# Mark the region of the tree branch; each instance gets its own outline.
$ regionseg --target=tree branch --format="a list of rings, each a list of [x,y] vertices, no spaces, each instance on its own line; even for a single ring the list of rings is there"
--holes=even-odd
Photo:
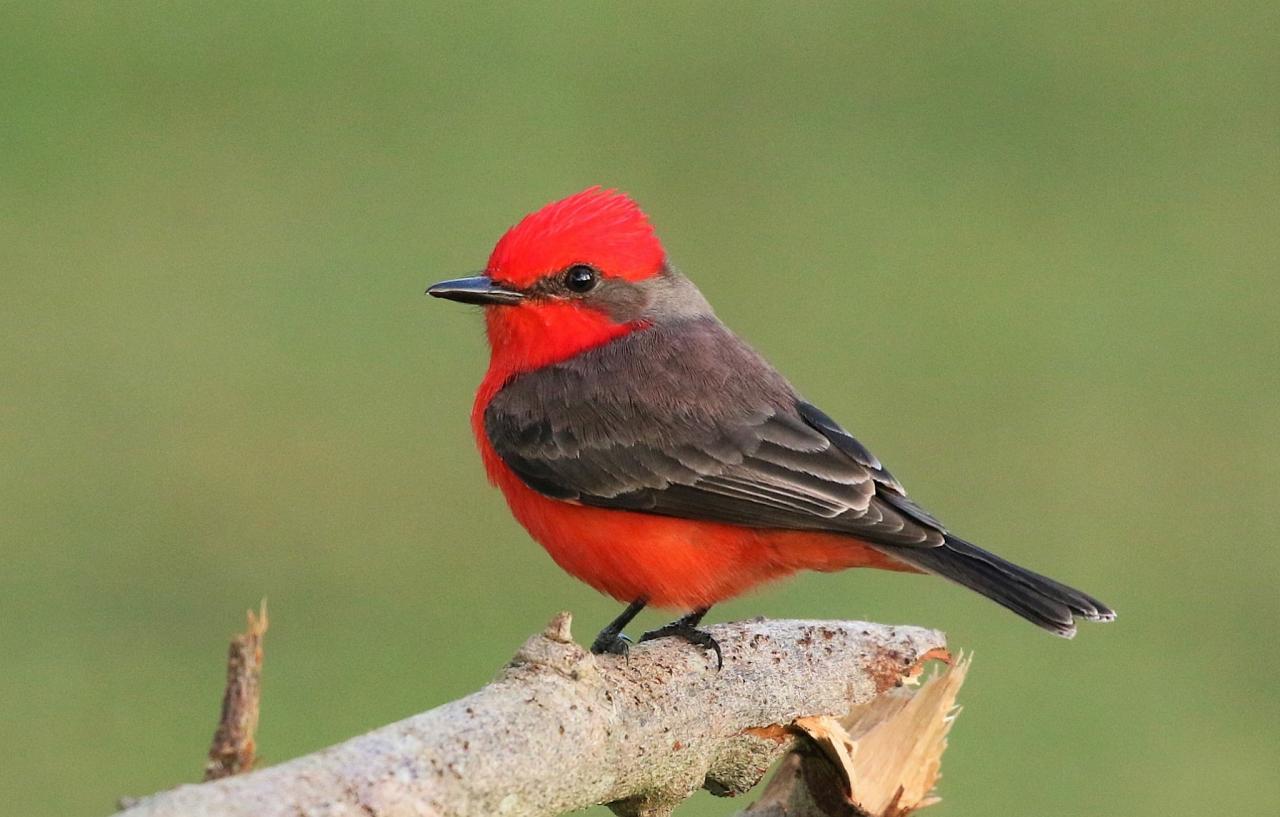
[[[805,716],[842,716],[919,671],[922,661],[945,653],[943,635],[931,630],[854,622],[748,621],[710,627],[724,650],[724,669],[716,672],[714,656],[673,638],[636,645],[627,658],[591,655],[571,640],[568,613],[562,613],[540,634],[529,639],[495,681],[467,697],[321,751],[264,770],[164,792],[139,801],[117,817],[441,817],[554,815],[596,804],[608,804],[622,817],[662,816],[700,787],[725,795],[746,792],[792,744],[794,721]]]

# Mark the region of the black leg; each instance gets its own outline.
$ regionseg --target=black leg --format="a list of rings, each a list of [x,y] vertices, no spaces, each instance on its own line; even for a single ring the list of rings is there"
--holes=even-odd
[[[647,604],[647,599],[641,598],[630,603],[627,608],[600,632],[591,645],[591,653],[600,654],[606,653],[624,655],[628,652],[629,639],[621,632]]]
[[[690,613],[673,622],[658,629],[646,633],[640,638],[641,642],[664,637],[679,637],[693,644],[713,651],[717,658],[717,669],[723,668],[723,660],[720,644],[707,632],[696,628],[710,608],[701,608]]]

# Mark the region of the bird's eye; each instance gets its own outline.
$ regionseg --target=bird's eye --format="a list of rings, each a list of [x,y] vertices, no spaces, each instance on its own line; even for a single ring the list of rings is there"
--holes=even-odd
[[[586,293],[595,287],[599,279],[599,275],[593,267],[586,265],[574,265],[565,272],[564,279],[565,286],[571,291],[577,293]]]

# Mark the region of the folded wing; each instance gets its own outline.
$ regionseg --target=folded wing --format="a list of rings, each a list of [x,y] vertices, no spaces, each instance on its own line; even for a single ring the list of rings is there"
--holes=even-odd
[[[945,531],[938,521],[908,500],[901,486],[865,448],[818,409],[798,399],[781,377],[765,377],[746,385],[731,373],[713,389],[700,380],[663,383],[682,370],[677,360],[657,367],[650,355],[644,368],[654,377],[617,378],[623,341],[514,379],[491,402],[484,415],[486,435],[499,456],[529,487],[553,498],[590,505],[766,528],[822,530],[852,534],[868,542],[903,547],[942,545]],[[755,355],[750,350],[717,337],[721,357]],[[733,362],[749,370],[755,360]]]

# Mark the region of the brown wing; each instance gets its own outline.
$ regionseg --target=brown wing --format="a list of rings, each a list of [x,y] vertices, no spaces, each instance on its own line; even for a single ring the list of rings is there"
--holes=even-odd
[[[658,327],[634,334],[559,364],[517,377],[502,390],[485,411],[485,431],[497,454],[532,488],[550,497],[584,504],[766,528],[807,529],[848,533],[875,544],[912,547],[942,545],[945,531],[938,521],[908,500],[901,486],[863,446],[816,408],[798,399],[784,379],[714,319],[702,319],[673,327]]]

